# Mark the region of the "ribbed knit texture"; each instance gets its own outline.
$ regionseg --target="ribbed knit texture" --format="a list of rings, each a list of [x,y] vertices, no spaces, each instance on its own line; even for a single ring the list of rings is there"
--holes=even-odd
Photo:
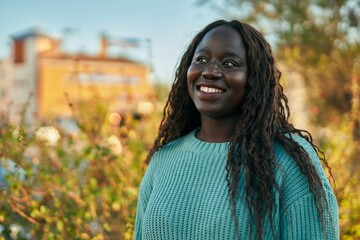
[[[217,239],[236,239],[234,222],[231,213],[226,178],[226,160],[229,143],[210,143],[201,141],[195,137],[195,130],[189,134],[168,144],[159,150],[153,157],[141,183],[138,201],[135,231],[135,239],[151,240],[202,239],[206,240]],[[275,194],[278,203],[275,209],[273,224],[276,236],[271,233],[270,222],[265,220],[263,239],[302,239],[306,240],[317,239],[338,239],[338,206],[332,190],[315,152],[305,139],[295,136],[295,140],[307,151],[322,180],[327,195],[332,223],[327,215],[325,229],[326,237],[322,231],[315,204],[306,179],[292,159],[278,143],[274,145],[275,154],[280,167],[275,171],[275,175],[284,197],[284,205],[280,204],[279,195]],[[256,239],[255,227],[250,228],[250,220],[249,211],[246,205],[244,188],[245,184],[244,175],[241,175],[239,185],[240,198],[237,202],[237,211],[240,239]]]

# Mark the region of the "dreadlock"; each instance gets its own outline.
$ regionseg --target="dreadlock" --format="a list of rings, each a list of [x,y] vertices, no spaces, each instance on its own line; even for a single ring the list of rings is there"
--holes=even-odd
[[[295,128],[288,120],[290,113],[287,97],[283,94],[283,89],[279,82],[281,73],[276,66],[271,47],[260,33],[249,25],[235,20],[233,21],[218,20],[208,25],[194,37],[181,59],[180,64],[176,71],[174,81],[164,111],[164,116],[161,122],[158,134],[145,162],[149,163],[154,153],[166,144],[189,133],[200,126],[200,115],[190,97],[187,87],[187,70],[190,65],[195,50],[205,34],[215,27],[226,25],[236,30],[242,37],[246,50],[246,57],[248,68],[248,76],[243,105],[238,109],[242,113],[238,120],[232,137],[230,141],[226,166],[228,192],[237,236],[239,240],[238,221],[236,214],[236,200],[241,169],[245,170],[245,184],[246,202],[250,212],[251,220],[254,224],[250,224],[250,228],[254,225],[258,239],[262,239],[262,234],[264,219],[269,218],[271,225],[272,221],[271,217],[275,207],[274,189],[278,193],[282,202],[282,194],[274,176],[274,170],[277,165],[273,148],[274,141],[278,141],[297,164],[300,170],[306,177],[315,201],[320,219],[324,222],[324,215],[327,208],[327,201],[321,180],[306,151],[293,139],[292,134],[296,134],[306,139],[312,146],[332,175],[324,155],[314,143],[309,132]],[[271,229],[274,235],[274,228],[272,224]]]

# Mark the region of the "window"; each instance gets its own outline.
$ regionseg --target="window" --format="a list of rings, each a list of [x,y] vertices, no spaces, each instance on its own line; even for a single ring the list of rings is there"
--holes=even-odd
[[[16,40],[14,44],[14,63],[23,63],[25,59],[24,58],[25,43],[24,40]]]
[[[14,87],[17,88],[24,88],[28,86],[28,82],[24,79],[18,79],[14,80]]]

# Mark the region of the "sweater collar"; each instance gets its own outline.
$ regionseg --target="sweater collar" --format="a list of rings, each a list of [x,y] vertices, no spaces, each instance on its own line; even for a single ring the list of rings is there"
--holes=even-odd
[[[206,142],[201,140],[196,137],[196,134],[199,130],[199,128],[194,129],[194,130],[184,137],[184,142],[187,146],[189,148],[198,151],[205,152],[220,153],[228,152],[229,142],[214,143],[210,142]]]

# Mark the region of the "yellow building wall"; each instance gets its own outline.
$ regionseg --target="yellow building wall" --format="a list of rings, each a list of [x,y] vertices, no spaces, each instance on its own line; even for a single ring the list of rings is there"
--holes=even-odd
[[[63,59],[49,59],[40,59],[38,67],[38,91],[37,95],[38,101],[38,115],[40,118],[45,117],[66,117],[71,116],[71,111],[69,107],[69,103],[64,94],[68,94],[70,100],[73,102],[94,98],[94,91],[100,95],[98,100],[106,103],[109,107],[109,111],[126,112],[135,111],[136,105],[139,101],[147,100],[152,96],[153,92],[148,80],[148,68],[143,65],[134,63],[107,61],[73,60]]]

